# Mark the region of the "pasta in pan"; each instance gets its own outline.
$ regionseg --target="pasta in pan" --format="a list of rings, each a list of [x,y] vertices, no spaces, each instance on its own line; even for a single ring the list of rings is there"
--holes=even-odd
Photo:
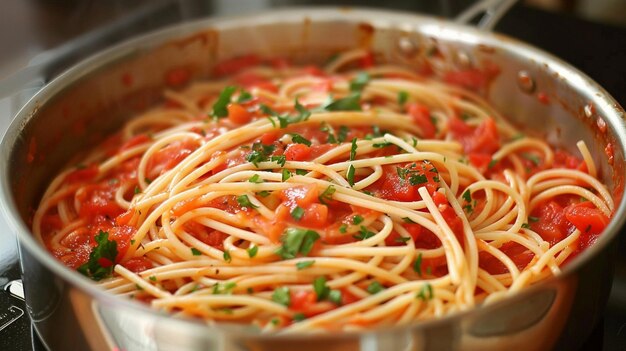
[[[613,198],[597,178],[597,170],[583,141],[578,144],[582,161],[540,139],[521,134],[481,97],[456,85],[431,80],[402,67],[374,64],[366,51],[343,52],[323,69],[312,66],[294,66],[283,60],[263,61],[255,57],[238,58],[216,65],[216,80],[188,84],[184,89],[165,91],[166,102],[129,121],[119,133],[52,181],[33,217],[33,233],[61,262],[93,279],[108,292],[136,299],[173,314],[217,321],[253,324],[267,331],[354,330],[434,318],[495,301],[559,272],[562,265],[596,240],[614,211]]]

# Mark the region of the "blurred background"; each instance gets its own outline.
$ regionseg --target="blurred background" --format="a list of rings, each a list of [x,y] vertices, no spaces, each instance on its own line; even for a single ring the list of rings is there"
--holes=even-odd
[[[79,60],[119,41],[167,25],[209,16],[251,13],[282,6],[340,5],[376,7],[453,18],[476,1],[468,0],[387,0],[381,1],[271,0],[0,0],[0,136],[21,105],[44,84]],[[496,26],[495,31],[514,37],[543,49],[563,59],[590,76],[613,95],[622,106],[626,106],[626,0],[520,0]],[[613,287],[603,320],[580,350],[626,351],[626,234],[621,233]],[[25,315],[8,326],[0,324],[0,350],[42,350],[41,344],[32,335],[29,319]],[[0,292],[10,282],[20,278],[15,237],[6,228],[0,216]],[[20,305],[19,298],[0,295],[0,311],[9,304]]]
[[[203,0],[32,0],[3,0],[0,4],[0,78],[24,66],[35,56],[42,51],[56,47],[92,30],[105,27],[123,18],[132,18],[140,21],[139,25],[146,30],[164,23],[216,14],[232,14],[255,11],[259,9],[275,6],[312,3],[319,4],[346,4],[387,7],[434,14],[446,17],[452,17],[474,1],[468,0],[427,0],[407,1],[399,0],[373,1],[310,1],[288,0]],[[626,0],[519,0],[522,6],[548,11],[565,16],[578,17],[590,21],[617,26],[626,27]],[[136,27],[128,30],[134,32],[140,30]],[[567,40],[575,40],[575,38],[563,38]]]

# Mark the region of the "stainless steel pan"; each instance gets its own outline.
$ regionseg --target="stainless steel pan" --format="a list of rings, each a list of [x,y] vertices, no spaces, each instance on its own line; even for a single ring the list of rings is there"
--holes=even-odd
[[[302,8],[238,18],[211,19],[172,27],[124,43],[101,53],[77,65],[47,85],[22,108],[4,137],[0,151],[1,176],[0,201],[7,222],[18,235],[28,311],[37,331],[51,350],[108,350],[114,348],[129,350],[363,350],[549,349],[556,345],[560,348],[575,349],[587,336],[603,310],[611,280],[612,243],[623,225],[626,204],[622,195],[625,175],[626,128],[623,109],[600,87],[583,74],[553,56],[510,38],[441,20],[416,15],[364,9]],[[297,61],[319,62],[335,51],[362,46],[375,52],[381,60],[418,66],[429,60],[443,71],[496,64],[501,71],[485,93],[486,97],[516,124],[528,132],[545,136],[553,143],[573,151],[575,142],[581,139],[586,141],[606,183],[615,195],[618,205],[614,219],[595,245],[567,265],[560,276],[550,279],[504,301],[440,319],[407,326],[360,333],[309,335],[260,335],[245,326],[225,325],[207,326],[197,321],[183,320],[160,314],[141,304],[112,296],[98,289],[87,279],[65,267],[45,251],[30,234],[29,218],[49,180],[79,151],[91,147],[135,113],[159,101],[166,71],[176,67],[186,67],[196,79],[208,78],[212,64],[226,58],[249,53],[271,56],[288,56]],[[610,161],[604,150],[610,144],[614,154]],[[128,73],[135,78],[130,85],[122,83]],[[549,103],[537,98],[539,93],[548,97]],[[441,55],[428,56],[436,49]]]

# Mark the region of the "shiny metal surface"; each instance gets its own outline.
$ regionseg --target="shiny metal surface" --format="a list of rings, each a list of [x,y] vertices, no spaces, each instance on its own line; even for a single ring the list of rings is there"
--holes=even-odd
[[[78,65],[48,85],[23,108],[3,139],[0,151],[0,198],[6,221],[19,235],[28,311],[39,333],[51,350],[80,349],[106,350],[116,347],[129,350],[320,350],[379,350],[466,349],[491,350],[507,348],[548,349],[555,345],[570,350],[588,335],[606,301],[611,274],[611,243],[624,223],[625,202],[622,196],[624,177],[626,134],[624,112],[608,94],[585,76],[553,57],[509,38],[430,18],[390,12],[350,9],[294,9],[242,18],[206,20],[169,28],[131,41],[106,51]],[[79,151],[91,146],[133,114],[158,101],[165,73],[172,67],[189,67],[196,78],[208,77],[212,63],[225,58],[253,52],[269,56],[288,56],[297,61],[319,61],[333,51],[360,46],[373,50],[384,60],[418,66],[425,60],[425,48],[434,41],[442,54],[441,65],[454,70],[459,52],[479,69],[490,62],[499,65],[501,71],[485,95],[502,111],[524,130],[544,135],[554,144],[573,150],[575,141],[585,139],[606,183],[620,200],[615,218],[595,245],[565,267],[561,276],[530,288],[502,302],[433,321],[365,333],[315,335],[259,335],[246,327],[223,324],[209,327],[195,321],[181,320],[162,315],[140,304],[111,296],[97,289],[89,280],[66,268],[49,255],[30,235],[28,224],[29,217],[49,179]],[[542,104],[536,95],[523,92],[518,88],[517,75],[522,70],[533,76],[537,91],[550,97],[551,104]],[[401,38],[409,38],[417,49],[414,56],[399,52]],[[614,143],[614,165],[609,165],[603,150],[607,142]],[[127,73],[139,78],[130,86],[124,86],[121,77]],[[584,109],[590,103],[595,117],[586,119]],[[608,125],[604,134],[597,127],[597,117]]]

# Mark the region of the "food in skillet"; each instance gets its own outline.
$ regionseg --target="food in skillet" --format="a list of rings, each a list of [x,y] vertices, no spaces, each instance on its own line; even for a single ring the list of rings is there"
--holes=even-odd
[[[511,295],[527,286],[560,272],[560,267],[595,241],[608,223],[614,209],[613,198],[597,179],[597,171],[585,143],[579,142],[580,159],[541,140],[520,133],[478,95],[457,85],[478,86],[486,79],[475,72],[460,72],[446,76],[448,84],[428,79],[407,68],[374,64],[371,55],[363,51],[344,52],[324,67],[291,65],[287,60],[263,60],[251,55],[216,64],[214,79],[165,92],[165,102],[128,122],[121,131],[52,181],[33,218],[33,232],[55,257],[112,293],[139,300],[172,314],[219,321],[253,324],[265,330],[355,330],[435,318]],[[185,82],[185,72],[173,72],[168,77],[174,85]]]

